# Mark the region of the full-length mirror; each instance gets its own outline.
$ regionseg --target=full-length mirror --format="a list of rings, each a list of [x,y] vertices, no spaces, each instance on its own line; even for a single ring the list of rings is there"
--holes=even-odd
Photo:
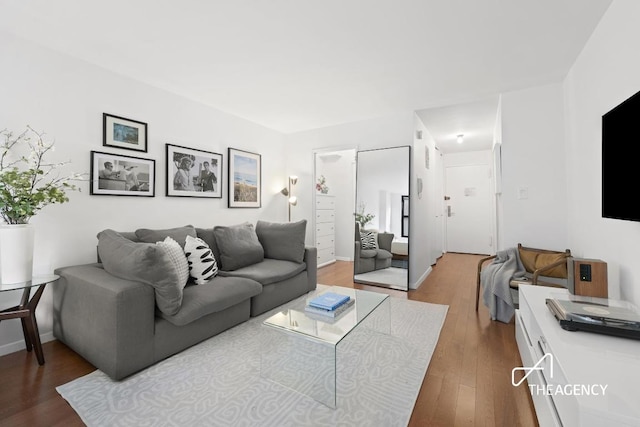
[[[410,146],[397,147],[369,150],[357,152],[356,183],[356,201],[354,247],[354,282],[377,285],[407,291],[409,287],[409,220]]]

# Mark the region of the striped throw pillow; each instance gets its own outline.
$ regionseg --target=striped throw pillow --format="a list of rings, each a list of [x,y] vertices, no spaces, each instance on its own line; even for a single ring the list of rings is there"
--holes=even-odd
[[[190,275],[198,285],[203,284],[210,280],[218,274],[218,268],[215,258],[209,246],[201,238],[195,238],[187,235],[184,250],[188,261],[189,271]]]
[[[361,243],[362,249],[378,249],[379,247],[377,241],[377,231],[363,231],[359,234],[361,235]]]

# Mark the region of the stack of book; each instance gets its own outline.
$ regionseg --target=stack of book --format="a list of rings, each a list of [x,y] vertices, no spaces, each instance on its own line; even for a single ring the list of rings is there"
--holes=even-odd
[[[331,292],[327,292],[310,300],[304,310],[309,313],[334,318],[341,314],[355,303],[355,300],[346,295],[343,295]]]

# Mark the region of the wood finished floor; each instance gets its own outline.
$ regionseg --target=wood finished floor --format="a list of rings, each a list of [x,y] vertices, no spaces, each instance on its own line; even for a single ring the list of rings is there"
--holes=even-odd
[[[531,398],[525,386],[514,388],[511,384],[511,371],[513,367],[522,366],[515,340],[515,325],[490,321],[487,309],[481,303],[479,313],[475,311],[475,286],[477,261],[481,256],[449,253],[439,259],[432,272],[418,289],[405,292],[355,284],[352,280],[352,263],[339,261],[318,270],[318,282],[389,293],[397,297],[449,306],[448,313],[436,348],[418,396],[410,422],[409,427],[436,426],[538,426]],[[91,372],[95,368],[63,344],[54,340],[43,345],[46,362],[44,366],[38,366],[34,352],[21,351],[0,357],[0,426],[83,426],[82,421],[61,396],[56,392],[55,387]]]

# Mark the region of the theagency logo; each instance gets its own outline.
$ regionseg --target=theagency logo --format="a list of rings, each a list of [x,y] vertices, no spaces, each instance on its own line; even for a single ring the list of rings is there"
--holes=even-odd
[[[552,353],[545,353],[539,361],[532,367],[516,367],[512,369],[512,384],[515,388],[520,385],[535,371],[541,371],[545,368],[540,366],[544,361],[545,359],[549,359],[549,373],[548,378],[551,379],[553,378],[553,369],[554,361]],[[524,376],[520,380],[516,382],[515,376],[517,371],[521,371],[525,372]]]
[[[527,384],[532,395],[574,395],[597,396],[604,396],[609,385],[599,384],[569,384],[559,385],[548,384],[544,385],[538,384]],[[520,386],[534,371],[545,371],[543,375],[547,383],[552,381],[554,374],[554,356],[550,353],[546,353],[531,367],[517,367],[512,369],[511,378],[513,387]],[[524,372],[523,378],[516,380],[516,373],[521,371]],[[549,361],[546,365],[542,365],[545,360]]]

